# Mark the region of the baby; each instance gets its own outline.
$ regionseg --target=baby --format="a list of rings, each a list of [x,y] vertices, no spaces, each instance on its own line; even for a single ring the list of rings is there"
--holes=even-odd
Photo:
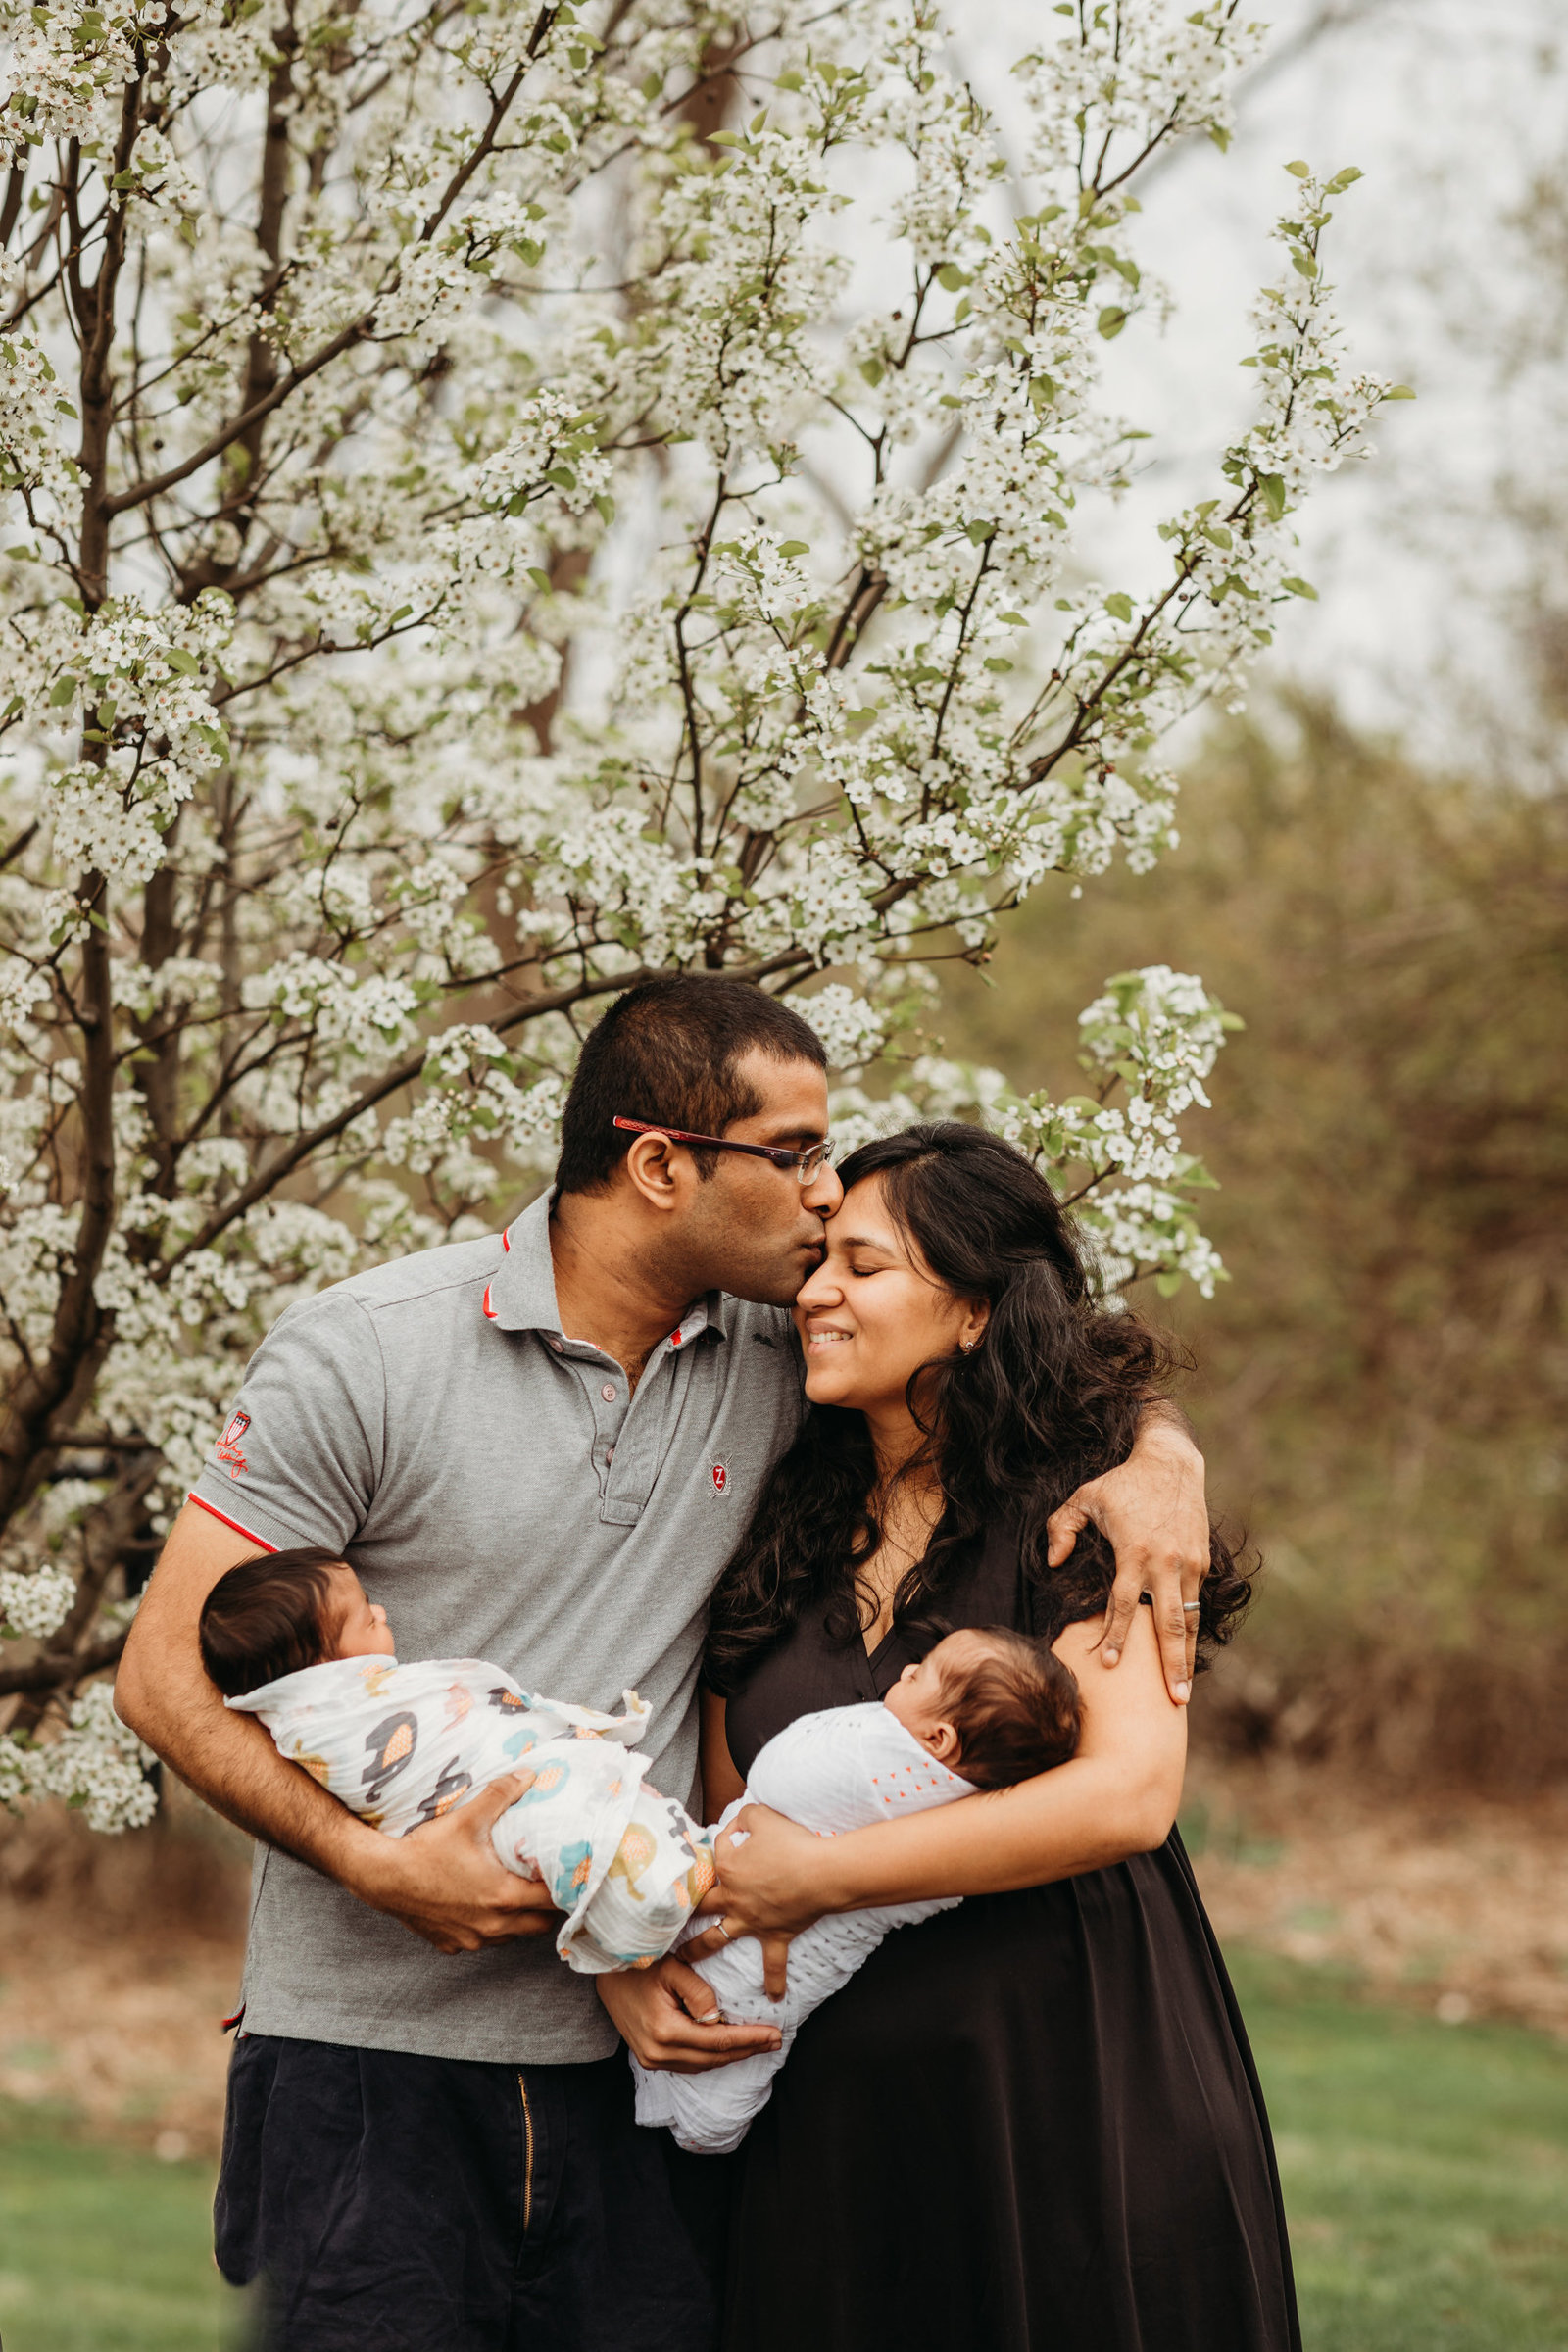
[[[369,1824],[397,1837],[439,1817],[489,1782],[519,1772],[524,1791],[494,1824],[491,1840],[501,1862],[518,1875],[545,1882],[565,1918],[557,1936],[557,1950],[579,1974],[649,1965],[668,1949],[714,1880],[710,1842],[684,1810],[646,1783],[647,1760],[630,1751],[646,1728],[651,1710],[628,1690],[618,1717],[527,1693],[496,1666],[466,1658],[399,1664],[385,1609],[368,1601],[354,1571],[329,1551],[301,1548],[243,1562],[217,1581],[202,1610],[199,1633],[204,1665],[231,1708],[260,1717],[279,1749]]]
[[[259,1716],[284,1754],[371,1825],[398,1836],[438,1817],[495,1779],[518,1772],[524,1790],[492,1827],[493,1848],[507,1869],[546,1884],[564,1916],[557,1950],[580,1974],[648,1966],[701,1925],[692,1916],[714,1880],[710,1835],[645,1781],[646,1759],[633,1753],[651,1712],[630,1690],[617,1717],[528,1693],[497,1667],[467,1658],[400,1664],[385,1610],[368,1600],[353,1569],[329,1551],[298,1548],[243,1562],[217,1581],[200,1615],[203,1664],[231,1708]],[[883,1700],[801,1717],[761,1748],[738,1803],[762,1802],[821,1835],[843,1832],[1021,1781],[1067,1759],[1078,1745],[1077,1683],[1046,1645],[1002,1628],[952,1633],[894,1685]],[[715,2152],[738,2146],[805,2019],[854,1973],[890,1930],[953,1906],[956,1897],[847,1913],[821,1920],[792,1942],[786,1997],[775,2003],[763,1991],[760,1944],[742,1936],[698,1965],[727,2019],[777,2023],[783,2046],[702,2076],[647,2075],[634,2061],[639,2121],[671,2127],[683,2147]]]
[[[750,1801],[764,1804],[822,1836],[842,1833],[1016,1783],[1067,1761],[1078,1745],[1080,1714],[1077,1681],[1045,1643],[1002,1628],[956,1631],[908,1668],[881,1700],[800,1717],[758,1751],[744,1795],[724,1812],[719,1829]],[[729,2152],[741,2143],[805,2020],[860,1967],[888,1932],[956,1905],[956,1897],[848,1912],[823,1918],[795,1937],[789,1948],[787,1993],[775,2002],[763,1990],[762,1953],[757,1937],[739,1937],[697,1965],[728,2022],[774,2022],[782,2031],[782,2046],[699,2075],[648,2074],[633,2059],[639,2122],[671,2127],[679,2145],[698,2153]]]

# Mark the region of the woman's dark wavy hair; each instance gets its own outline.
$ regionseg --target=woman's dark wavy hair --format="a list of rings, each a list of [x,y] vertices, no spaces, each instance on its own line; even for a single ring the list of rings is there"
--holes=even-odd
[[[873,1176],[910,1251],[956,1296],[987,1299],[991,1315],[977,1347],[925,1364],[909,1382],[909,1406],[928,1440],[914,1460],[938,1465],[946,1508],[926,1555],[906,1574],[895,1596],[894,1624],[931,1636],[943,1630],[943,1596],[972,1544],[999,1519],[1015,1528],[1041,1632],[1055,1633],[1104,1602],[1115,1571],[1109,1544],[1087,1528],[1063,1567],[1048,1566],[1046,1520],[1077,1488],[1128,1457],[1143,1408],[1162,1396],[1180,1360],[1174,1349],[1131,1312],[1107,1309],[1098,1297],[1060,1202],[1027,1158],[1002,1140],[964,1123],[925,1123],[860,1148],[838,1168],[846,1190]],[[811,1405],[800,1438],[776,1467],[712,1600],[704,1677],[717,1692],[733,1692],[808,1607],[825,1602],[828,1634],[847,1642],[861,1637],[876,1607],[859,1575],[881,1541],[874,1500],[876,1470],[867,1426],[858,1410]],[[1230,1547],[1216,1531],[1199,1617],[1199,1666],[1229,1639],[1252,1592]]]

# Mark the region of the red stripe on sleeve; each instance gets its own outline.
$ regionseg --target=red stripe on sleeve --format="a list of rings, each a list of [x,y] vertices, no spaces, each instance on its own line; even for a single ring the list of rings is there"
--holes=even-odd
[[[191,1490],[187,1498],[220,1522],[270,1553],[277,1551],[280,1547],[263,1539]]]

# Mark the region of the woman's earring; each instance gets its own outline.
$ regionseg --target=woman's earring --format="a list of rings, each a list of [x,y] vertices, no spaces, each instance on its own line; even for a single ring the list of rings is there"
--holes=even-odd
[[[960,1350],[966,1355],[971,1354],[979,1343],[978,1337],[960,1344]]]

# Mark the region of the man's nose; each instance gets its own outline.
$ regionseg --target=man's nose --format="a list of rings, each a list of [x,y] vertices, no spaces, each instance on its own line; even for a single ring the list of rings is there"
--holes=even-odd
[[[825,1219],[831,1218],[843,1203],[844,1188],[834,1168],[825,1161],[810,1182],[803,1191],[803,1204],[813,1213]]]

